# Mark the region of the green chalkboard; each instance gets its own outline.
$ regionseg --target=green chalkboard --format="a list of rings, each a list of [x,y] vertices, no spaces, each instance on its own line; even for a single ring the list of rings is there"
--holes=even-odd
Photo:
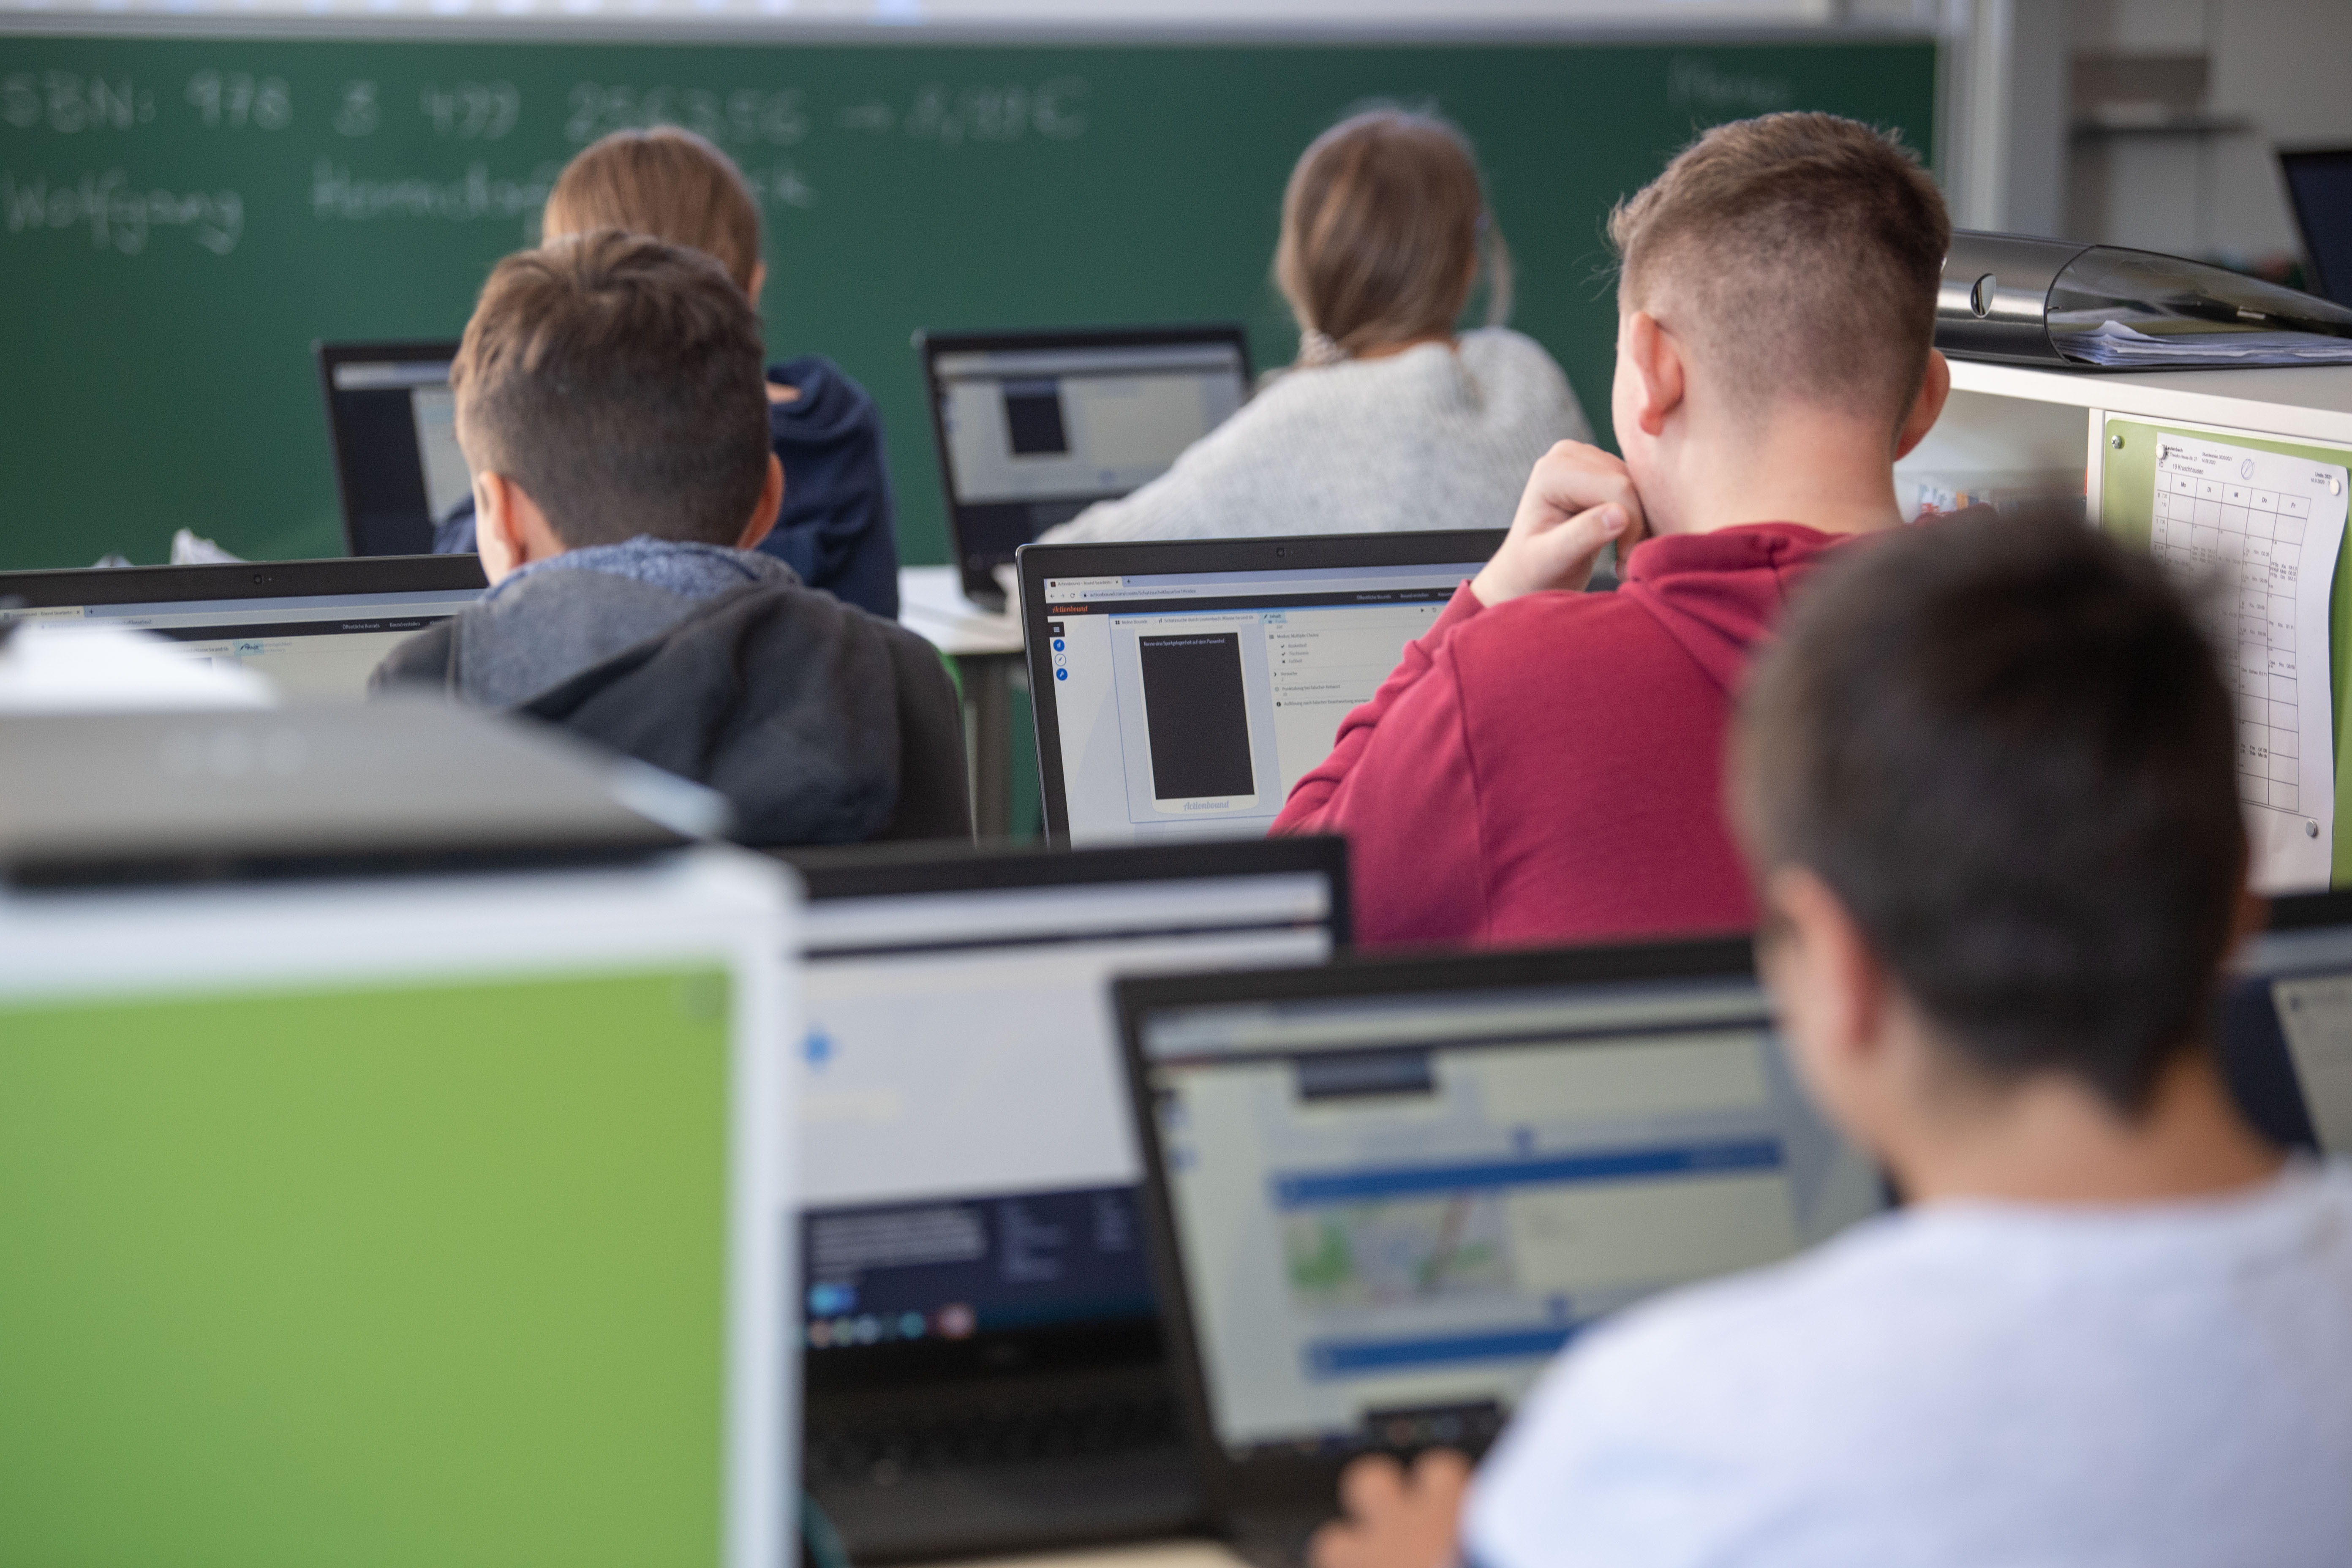
[[[1520,262],[1517,323],[1553,350],[1603,430],[1613,317],[1601,226],[1612,201],[1647,180],[1697,127],[1769,108],[1825,108],[1897,128],[1926,152],[1935,126],[1936,47],[1906,39],[1735,45],[1003,47],[312,42],[0,37],[0,568],[83,565],[108,550],[158,561],[180,524],[257,558],[340,553],[341,537],[310,340],[456,336],[489,263],[534,237],[538,204],[562,161],[592,137],[623,124],[668,120],[714,133],[742,163],[763,197],[771,275],[762,304],[772,354],[828,353],[873,391],[884,412],[907,560],[945,560],[940,504],[911,331],[1241,319],[1262,364],[1286,363],[1294,339],[1267,278],[1283,179],[1303,144],[1349,106],[1377,97],[1433,106],[1463,123],[1480,147],[1496,214]]]

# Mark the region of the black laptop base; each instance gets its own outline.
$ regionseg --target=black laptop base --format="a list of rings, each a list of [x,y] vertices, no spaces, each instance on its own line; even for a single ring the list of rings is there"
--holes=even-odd
[[[902,1394],[810,1395],[805,1418],[804,1486],[860,1564],[1027,1551],[1173,1535],[1200,1528],[1202,1504],[1173,1392],[1161,1368],[1146,1367],[910,1390]]]

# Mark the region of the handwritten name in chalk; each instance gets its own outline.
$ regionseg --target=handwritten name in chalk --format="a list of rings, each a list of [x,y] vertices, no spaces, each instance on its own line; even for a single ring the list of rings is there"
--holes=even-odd
[[[184,229],[195,243],[220,257],[234,251],[242,235],[245,218],[244,201],[236,190],[182,193],[135,187],[122,169],[84,175],[76,183],[50,184],[44,175],[25,179],[0,172],[0,210],[9,235],[70,230],[88,226],[92,247],[133,256],[144,251],[156,229]]]
[[[1792,107],[1796,100],[1787,79],[1718,71],[1710,61],[1695,57],[1675,56],[1668,64],[1668,102],[1676,107],[1739,114],[1767,113]]]
[[[456,181],[410,177],[378,180],[354,177],[348,168],[322,156],[314,163],[310,205],[315,219],[361,222],[390,218],[462,222],[495,219],[523,220],[534,238],[538,217],[562,165],[544,162],[521,179],[492,175],[486,163],[474,163]]]

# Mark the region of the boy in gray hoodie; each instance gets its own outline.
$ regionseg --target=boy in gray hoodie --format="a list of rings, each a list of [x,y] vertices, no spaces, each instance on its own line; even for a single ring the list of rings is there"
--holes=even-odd
[[[455,699],[542,719],[728,795],[745,842],[781,845],[969,836],[960,714],[950,681],[930,646],[898,626],[803,584],[789,566],[756,548],[775,523],[785,479],[769,445],[760,326],[749,300],[710,258],[645,237],[602,229],[509,257],[490,273],[452,370],[459,439],[474,469],[478,544],[491,591],[472,607],[394,648],[372,678],[375,691],[432,685]]]

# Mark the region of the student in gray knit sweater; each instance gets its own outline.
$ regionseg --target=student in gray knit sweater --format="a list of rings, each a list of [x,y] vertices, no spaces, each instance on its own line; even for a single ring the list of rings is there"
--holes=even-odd
[[[1563,373],[1538,343],[1499,324],[1455,332],[1484,262],[1488,271],[1489,320],[1499,321],[1508,302],[1508,254],[1486,209],[1480,175],[1466,139],[1442,120],[1381,109],[1348,119],[1320,136],[1299,159],[1286,189],[1275,275],[1302,330],[1299,357],[1239,411],[1186,451],[1167,473],[1125,498],[1100,503],[1045,536],[1048,542],[1506,527],[1532,466],[1556,441],[1590,441],[1591,432]]]

